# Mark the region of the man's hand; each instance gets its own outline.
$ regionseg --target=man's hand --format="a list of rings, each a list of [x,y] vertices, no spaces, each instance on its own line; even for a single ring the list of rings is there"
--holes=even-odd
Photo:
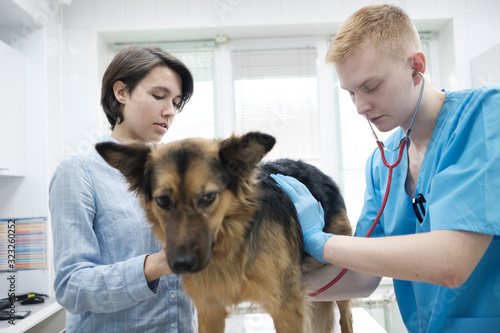
[[[325,225],[323,209],[321,205],[312,195],[305,185],[293,177],[285,176],[278,174],[276,175],[270,175],[289,196],[296,207],[297,213],[304,237],[305,251],[319,261],[326,263],[323,259],[323,248],[326,242],[332,235],[322,232]]]

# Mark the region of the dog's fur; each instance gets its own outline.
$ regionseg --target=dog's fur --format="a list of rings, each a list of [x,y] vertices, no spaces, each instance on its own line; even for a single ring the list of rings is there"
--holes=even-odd
[[[261,159],[275,144],[274,137],[254,131],[243,136],[233,136],[227,140],[190,139],[159,145],[152,149],[148,145],[139,143],[124,145],[108,142],[98,144],[96,148],[106,161],[124,174],[132,190],[137,192],[153,231],[159,240],[165,244],[167,259],[172,271],[183,276],[183,287],[197,307],[200,333],[224,332],[228,308],[243,302],[257,303],[272,316],[277,332],[333,332],[333,302],[310,302],[301,281],[303,273],[323,265],[303,252],[303,240],[294,205],[288,196],[268,175],[275,173],[293,176],[303,182],[321,203],[325,211],[326,231],[342,235],[351,235],[351,229],[337,184],[316,168],[302,162],[285,159],[261,164]],[[341,332],[352,332],[352,320],[349,301],[339,301]]]

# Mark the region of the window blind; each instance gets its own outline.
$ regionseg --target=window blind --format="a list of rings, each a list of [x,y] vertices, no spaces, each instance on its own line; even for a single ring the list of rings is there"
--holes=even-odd
[[[232,61],[234,96],[235,124],[235,132],[241,134],[251,131],[261,131],[274,136],[277,140],[275,147],[268,155],[267,159],[274,159],[284,157],[303,160],[319,167],[320,142],[318,100],[318,81],[316,71],[316,49],[310,48],[298,48],[295,49],[232,51]]]

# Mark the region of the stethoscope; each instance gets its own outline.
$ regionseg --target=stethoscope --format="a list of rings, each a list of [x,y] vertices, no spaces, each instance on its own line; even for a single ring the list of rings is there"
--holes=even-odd
[[[425,85],[425,80],[424,75],[420,72],[414,70],[413,74],[419,74],[422,78],[422,85],[418,100],[410,126],[406,132],[405,136],[400,141],[399,145],[394,149],[389,149],[385,147],[384,143],[379,140],[369,120],[368,123],[375,139],[380,152],[383,163],[389,170],[386,189],[382,204],[377,215],[365,237],[365,238],[369,238],[379,221],[387,203],[391,185],[393,169],[399,165],[402,159],[404,153],[404,149],[407,145],[413,124],[420,107],[421,102]],[[314,292],[310,293],[309,296],[313,297],[327,290],[336,283],[344,276],[348,269],[344,268],[333,280],[323,287]],[[387,162],[384,151],[393,152],[397,151],[399,148],[399,153],[395,162],[391,164]]]

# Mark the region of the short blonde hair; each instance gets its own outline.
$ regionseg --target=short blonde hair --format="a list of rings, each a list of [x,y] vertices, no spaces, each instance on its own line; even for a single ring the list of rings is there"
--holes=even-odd
[[[378,49],[387,51],[389,55],[393,56],[398,59],[405,61],[410,52],[421,50],[419,35],[413,23],[407,14],[400,8],[393,5],[384,4],[380,5],[373,5],[362,8],[350,16],[342,25],[334,39],[331,43],[326,56],[326,63],[339,63],[344,61],[350,56],[369,38]]]

